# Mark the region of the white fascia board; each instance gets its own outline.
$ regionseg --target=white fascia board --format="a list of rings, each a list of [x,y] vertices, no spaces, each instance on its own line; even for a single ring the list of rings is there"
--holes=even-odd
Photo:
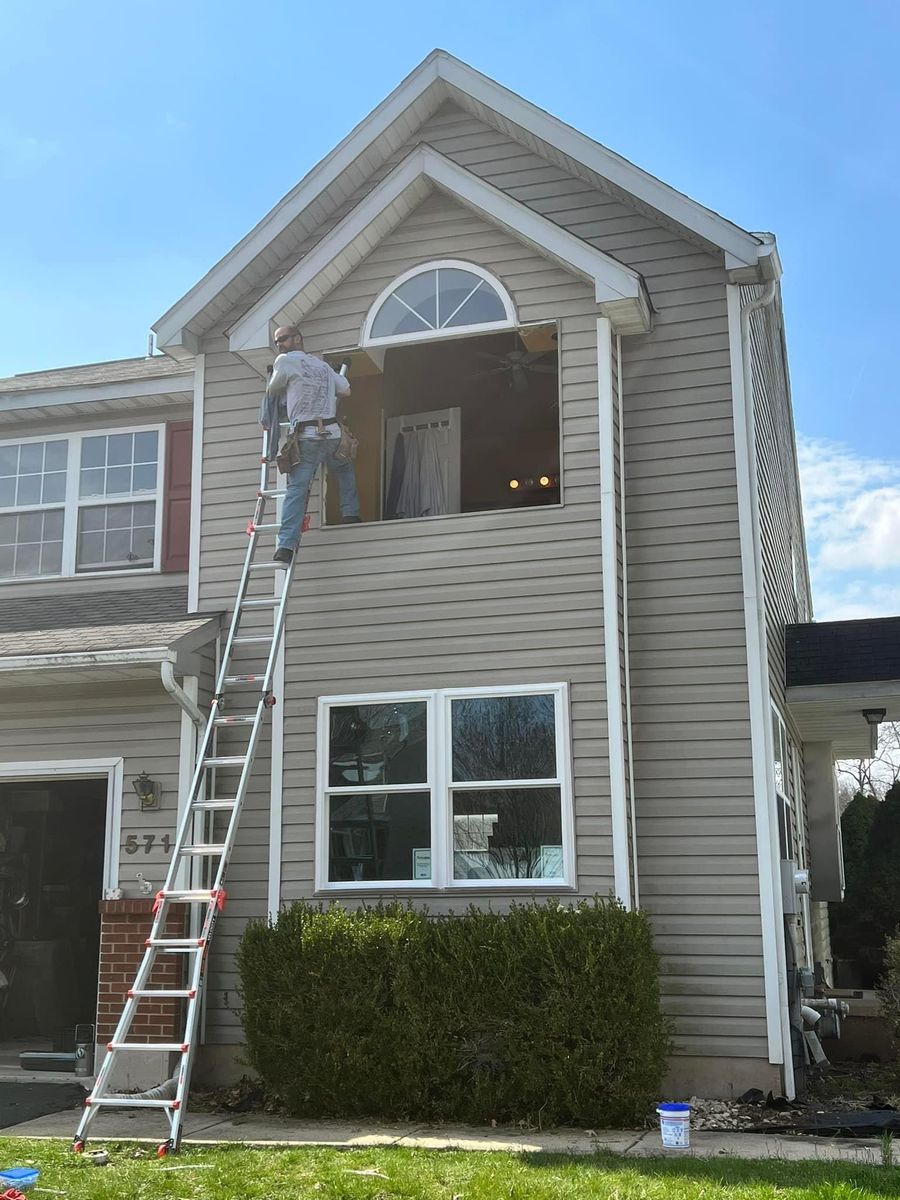
[[[420,145],[402,160],[339,224],[243,316],[230,331],[229,346],[234,353],[269,346],[269,322],[292,300],[391,204],[405,191],[424,177],[488,220],[594,285],[597,303],[615,305],[624,300],[643,309],[646,299],[641,276],[426,145]]]
[[[88,652],[25,655],[0,658],[0,672],[73,668],[82,669],[103,666],[141,665],[158,664],[167,661],[176,663],[177,654],[168,646],[154,647]]]
[[[703,238],[729,252],[745,264],[756,263],[761,248],[757,238],[555,117],[445,52],[439,52],[439,75],[448,83],[544,141]]]
[[[0,393],[0,411],[14,411],[63,405],[134,398],[182,392],[190,393],[193,386],[193,367],[183,373],[156,378],[89,384],[58,389],[45,389],[4,393]]]
[[[181,329],[264,251],[273,240],[375,142],[438,78],[438,52],[433,52],[293,188],[272,210],[181,299],[152,326],[160,348],[180,340]]]

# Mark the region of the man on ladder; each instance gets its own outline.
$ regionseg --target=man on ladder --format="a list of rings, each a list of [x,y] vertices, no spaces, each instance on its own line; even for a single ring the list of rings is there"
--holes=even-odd
[[[287,415],[291,428],[282,456],[287,455],[287,482],[274,561],[285,564],[291,564],[301,530],[309,487],[318,468],[322,463],[338,482],[343,523],[360,522],[359,501],[353,462],[336,456],[341,443],[341,428],[336,418],[337,397],[350,395],[350,385],[346,377],[334,371],[325,361],[304,352],[302,336],[296,326],[283,326],[276,330],[274,340],[279,353],[275,360],[260,414],[260,423],[270,434],[268,447],[270,459],[277,447],[278,411],[282,396],[286,399]]]
[[[321,360],[303,354],[297,329],[279,329],[275,341],[287,349],[276,359],[274,380],[283,386],[300,445],[297,467],[291,471],[287,493],[269,484],[270,463],[280,433],[278,391],[266,397],[261,418],[267,429],[253,514],[247,526],[247,549],[218,669],[207,723],[198,741],[196,762],[163,884],[157,893],[144,952],[78,1125],[72,1149],[83,1152],[94,1116],[104,1109],[141,1108],[161,1110],[169,1125],[169,1137],[157,1147],[160,1155],[176,1152],[180,1144],[192,1065],[197,1046],[208,953],[217,919],[226,902],[225,879],[265,717],[277,700],[273,688],[295,562],[293,550],[299,536],[308,485],[320,462],[337,464],[345,520],[359,514],[352,462],[335,456],[346,436],[336,420],[336,396],[350,392],[348,382]],[[147,1006],[162,1000],[183,1003],[183,1033],[172,1042],[145,1035],[139,1027]],[[122,1089],[135,1054],[159,1056],[163,1082],[140,1093]],[[286,556],[262,563],[255,561],[261,540],[276,532]],[[266,521],[267,505],[293,490],[293,504],[280,523]],[[271,632],[256,625],[245,631],[244,618],[261,610],[272,613]],[[270,594],[250,588],[258,572],[281,579]],[[174,959],[177,967],[165,978],[156,968]],[[115,1086],[118,1064],[124,1066],[126,1077]],[[191,871],[190,864],[203,864],[199,872]],[[199,887],[191,878],[200,874]]]

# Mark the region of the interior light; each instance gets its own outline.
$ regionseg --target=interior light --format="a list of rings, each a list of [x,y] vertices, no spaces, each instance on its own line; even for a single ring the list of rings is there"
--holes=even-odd
[[[510,489],[515,490],[519,488],[519,481],[516,479],[511,479],[509,482]]]
[[[542,475],[539,479],[539,482],[542,487],[546,487],[550,486],[551,481],[550,477],[546,475]]]

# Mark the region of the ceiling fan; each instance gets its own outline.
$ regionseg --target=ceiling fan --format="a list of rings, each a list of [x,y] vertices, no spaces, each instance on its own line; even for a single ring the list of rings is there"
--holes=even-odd
[[[514,349],[502,355],[493,354],[479,351],[478,357],[496,364],[469,377],[474,380],[484,379],[494,376],[507,376],[510,387],[520,393],[528,390],[529,384],[528,375],[532,373],[557,375],[557,365],[539,362],[552,351],[531,351]]]

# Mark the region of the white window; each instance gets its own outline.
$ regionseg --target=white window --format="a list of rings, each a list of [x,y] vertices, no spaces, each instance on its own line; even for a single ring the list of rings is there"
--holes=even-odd
[[[161,427],[67,435],[48,439],[28,439],[0,444],[0,580],[5,580],[159,568],[163,440]]]
[[[463,261],[443,260],[414,268],[398,277],[374,302],[364,325],[362,345],[375,345],[410,340],[426,340],[469,332],[513,327],[516,322],[514,305],[502,285],[481,268]]]
[[[317,888],[322,889],[521,887],[570,884],[573,877],[572,817],[566,685],[557,684],[498,689],[457,689],[435,692],[325,698],[320,701],[317,842]]]
[[[773,747],[773,759],[774,777],[779,825],[779,840],[780,854],[782,858],[798,860],[796,820],[794,813],[793,799],[795,792],[794,778],[792,778],[792,745],[783,718],[773,705],[771,709]]]

